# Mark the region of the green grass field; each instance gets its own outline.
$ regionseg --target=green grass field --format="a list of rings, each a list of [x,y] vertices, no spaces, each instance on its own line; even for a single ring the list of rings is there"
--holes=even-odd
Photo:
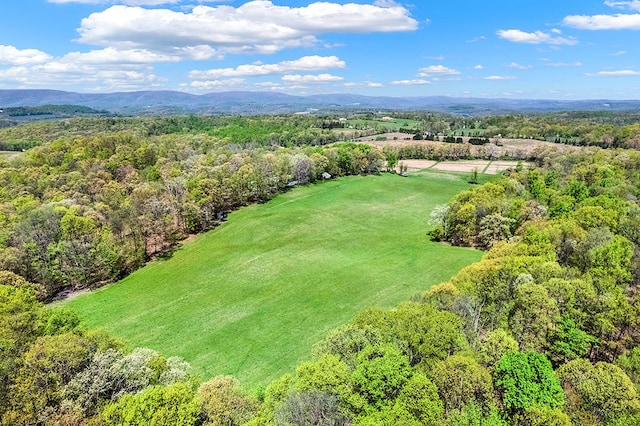
[[[372,128],[381,127],[388,130],[393,129],[398,129],[402,128],[409,129],[418,129],[422,125],[421,121],[406,119],[395,118],[392,120],[384,121],[380,119],[373,120],[367,119],[351,119],[347,121],[347,125],[353,126],[357,128],[361,128],[367,126]]]
[[[135,346],[151,347],[168,356],[184,357],[205,380],[219,374],[232,374],[250,387],[266,383],[293,369],[297,363],[310,356],[312,345],[323,337],[328,330],[351,320],[356,313],[368,307],[391,307],[448,278],[463,267],[480,259],[481,252],[431,243],[425,234],[431,209],[467,187],[465,176],[437,175],[400,177],[384,174],[377,176],[343,178],[295,189],[265,204],[251,206],[230,214],[226,223],[184,245],[169,259],[154,262],[118,283],[67,302],[90,327],[102,327]]]

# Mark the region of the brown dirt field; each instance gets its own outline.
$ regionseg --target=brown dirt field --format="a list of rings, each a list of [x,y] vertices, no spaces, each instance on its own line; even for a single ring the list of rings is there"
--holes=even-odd
[[[490,162],[487,160],[459,160],[461,161],[456,161],[440,162],[433,166],[432,168],[436,170],[444,171],[461,172],[470,172],[477,168],[479,173],[482,173],[485,168]]]
[[[483,146],[471,146],[471,153],[475,155],[484,152],[488,149],[493,150],[496,156],[500,156],[508,152],[512,153],[519,152],[525,155],[536,149],[545,147],[560,150],[572,150],[577,149],[577,147],[532,139],[490,138],[491,144]],[[445,142],[431,141],[417,141],[412,139],[414,135],[405,133],[385,133],[385,134],[369,136],[358,139],[356,142],[365,143],[374,146],[382,147],[387,146],[398,146],[419,144],[426,145],[441,145]],[[468,142],[469,137],[463,137],[463,141]],[[385,136],[385,140],[375,140],[380,138]]]
[[[490,165],[485,169],[485,174],[497,174],[507,169],[516,167],[519,161],[492,161]],[[529,163],[523,162],[522,164],[524,168],[529,165]]]
[[[438,161],[428,160],[400,160],[399,164],[401,163],[407,166],[408,171],[415,171],[423,169],[430,168],[435,165]],[[397,169],[399,172],[399,167]]]
[[[502,160],[498,161],[480,160],[467,160],[440,162],[429,160],[403,160],[398,163],[406,165],[409,172],[414,172],[420,170],[429,168],[440,171],[461,172],[470,172],[476,169],[481,173],[494,175],[509,168],[515,168],[519,161],[508,161]],[[523,162],[523,166],[527,166],[528,163]],[[399,173],[399,166],[397,170]]]

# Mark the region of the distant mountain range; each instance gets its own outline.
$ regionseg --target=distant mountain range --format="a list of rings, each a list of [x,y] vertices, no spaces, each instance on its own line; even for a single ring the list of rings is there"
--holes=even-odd
[[[74,105],[109,111],[113,113],[129,115],[152,114],[179,114],[184,113],[207,114],[261,114],[349,110],[366,110],[395,111],[400,110],[444,112],[462,115],[483,115],[516,112],[522,113],[568,111],[591,111],[608,110],[613,111],[640,110],[640,100],[578,100],[570,101],[550,100],[475,98],[460,98],[440,96],[418,97],[394,97],[366,96],[351,94],[330,94],[298,96],[269,92],[222,92],[197,95],[175,91],[149,91],[106,93],[81,93],[50,90],[0,90],[0,108],[51,105]]]

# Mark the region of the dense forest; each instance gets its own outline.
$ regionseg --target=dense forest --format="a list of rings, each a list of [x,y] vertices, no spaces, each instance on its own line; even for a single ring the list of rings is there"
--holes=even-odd
[[[292,126],[284,138],[276,127],[254,125],[265,130],[256,137],[237,140],[223,128],[204,131],[196,117],[135,121],[139,127],[128,130],[126,122],[101,120],[67,124],[84,130],[64,134],[64,123],[50,123],[55,140],[45,140],[35,132],[48,124],[34,124],[32,137],[40,145],[0,165],[0,307],[0,414],[3,424],[56,425],[350,425],[631,425],[640,424],[640,345],[638,285],[640,281],[640,154],[636,150],[590,147],[569,151],[539,150],[526,159],[534,163],[464,192],[425,216],[425,230],[433,240],[486,249],[484,259],[392,310],[371,309],[360,313],[352,322],[334,330],[315,346],[312,359],[263,389],[247,390],[232,377],[194,378],[186,362],[142,348],[133,350],[104,333],[84,329],[73,312],[46,307],[41,303],[64,289],[94,287],[118,278],[174,246],[185,234],[211,229],[227,212],[249,203],[265,201],[292,186],[345,175],[385,172],[389,161],[397,160],[397,152],[351,143],[330,144],[337,135],[317,124]],[[113,132],[85,132],[88,126],[122,127]],[[624,121],[612,125],[614,135],[633,125]],[[250,128],[252,118],[236,118],[238,128]],[[282,126],[315,120],[311,117],[296,117]],[[442,155],[460,144],[442,144]],[[578,126],[583,117],[577,115],[570,126]],[[30,130],[12,128],[13,135]]]

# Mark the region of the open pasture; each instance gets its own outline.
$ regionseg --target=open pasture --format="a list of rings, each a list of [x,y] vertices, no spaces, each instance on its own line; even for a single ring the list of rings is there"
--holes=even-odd
[[[227,222],[185,244],[168,259],[155,261],[115,284],[66,302],[91,327],[102,327],[134,346],[145,346],[158,350],[166,356],[184,357],[204,379],[221,374],[232,374],[251,387],[266,383],[293,369],[296,364],[310,356],[312,347],[327,331],[352,319],[357,312],[370,307],[388,308],[448,278],[463,267],[480,259],[481,253],[475,250],[431,243],[426,235],[430,210],[469,186],[464,177],[411,175],[407,177],[384,174],[376,176],[342,178],[295,189],[261,205],[253,205],[230,214]]]

